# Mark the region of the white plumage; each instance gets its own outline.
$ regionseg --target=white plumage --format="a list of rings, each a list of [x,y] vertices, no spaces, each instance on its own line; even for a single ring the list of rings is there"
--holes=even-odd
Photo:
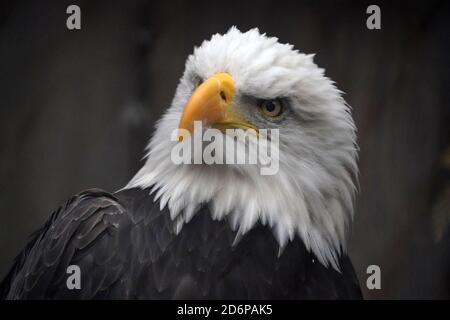
[[[355,126],[348,107],[331,80],[324,76],[324,71],[313,62],[313,56],[300,53],[290,45],[279,43],[277,38],[268,37],[255,29],[242,33],[233,26],[225,35],[217,34],[194,50],[187,60],[185,70],[176,91],[172,104],[157,125],[156,131],[149,144],[146,163],[125,188],[150,188],[156,193],[162,207],[167,205],[179,231],[192,217],[201,205],[209,205],[214,219],[226,219],[243,235],[258,222],[269,225],[281,248],[297,234],[325,266],[331,265],[339,271],[337,258],[341,250],[346,250],[346,232],[353,216],[357,174],[357,152]],[[235,82],[235,98],[238,109],[242,97],[252,97],[260,99],[284,98],[290,102],[282,125],[268,122],[264,124],[269,128],[280,128],[279,173],[269,176],[262,176],[257,165],[234,166],[230,165],[175,165],[170,158],[172,147],[176,143],[170,140],[171,133],[178,127],[183,110],[199,79],[206,79],[218,72],[226,72],[232,75]],[[251,109],[242,107],[244,112],[252,119]]]

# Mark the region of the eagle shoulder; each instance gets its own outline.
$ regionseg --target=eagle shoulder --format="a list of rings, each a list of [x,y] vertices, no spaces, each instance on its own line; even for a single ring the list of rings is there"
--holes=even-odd
[[[119,277],[125,257],[120,256],[121,250],[111,250],[118,241],[119,237],[118,231],[122,216],[125,210],[117,198],[111,194],[99,189],[91,189],[82,192],[72,197],[54,212],[44,226],[35,232],[26,246],[16,258],[13,266],[0,286],[0,297],[4,299],[82,298],[90,298],[98,296]],[[89,270],[89,277],[82,277],[83,290],[70,290],[66,283],[68,275],[67,268],[71,265],[77,265],[82,270]]]

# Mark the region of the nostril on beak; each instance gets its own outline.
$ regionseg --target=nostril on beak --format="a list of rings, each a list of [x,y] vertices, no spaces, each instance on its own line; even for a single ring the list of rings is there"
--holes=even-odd
[[[227,101],[226,97],[227,99],[225,92],[224,91],[220,91],[220,95],[223,101],[224,99],[225,103]]]

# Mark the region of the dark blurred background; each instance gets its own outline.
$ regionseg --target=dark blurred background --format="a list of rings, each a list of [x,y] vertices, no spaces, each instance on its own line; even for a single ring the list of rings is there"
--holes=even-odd
[[[450,15],[449,2],[429,0],[415,3],[328,1],[183,1],[40,1],[0,3],[0,278],[4,275],[31,232],[40,226],[58,206],[70,196],[86,188],[98,187],[112,192],[124,186],[142,164],[143,150],[153,130],[154,123],[169,106],[186,59],[194,47],[217,32],[225,33],[232,24],[244,30],[258,26],[260,30],[292,44],[305,53],[317,53],[315,60],[346,94],[345,98],[354,110],[360,148],[360,191],[350,244],[350,252],[366,298],[450,298],[450,192],[449,71]],[[66,27],[66,7],[74,3],[81,7],[82,30],[70,32]],[[366,267],[372,264],[380,265],[382,273],[382,290],[366,289]],[[381,8],[382,30],[366,29],[366,9],[369,4],[378,4]]]

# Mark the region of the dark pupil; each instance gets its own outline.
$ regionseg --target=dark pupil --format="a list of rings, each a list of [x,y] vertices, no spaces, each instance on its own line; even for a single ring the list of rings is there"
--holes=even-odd
[[[267,111],[269,112],[273,112],[276,108],[275,104],[271,101],[270,101],[266,103],[266,107],[265,105]]]

